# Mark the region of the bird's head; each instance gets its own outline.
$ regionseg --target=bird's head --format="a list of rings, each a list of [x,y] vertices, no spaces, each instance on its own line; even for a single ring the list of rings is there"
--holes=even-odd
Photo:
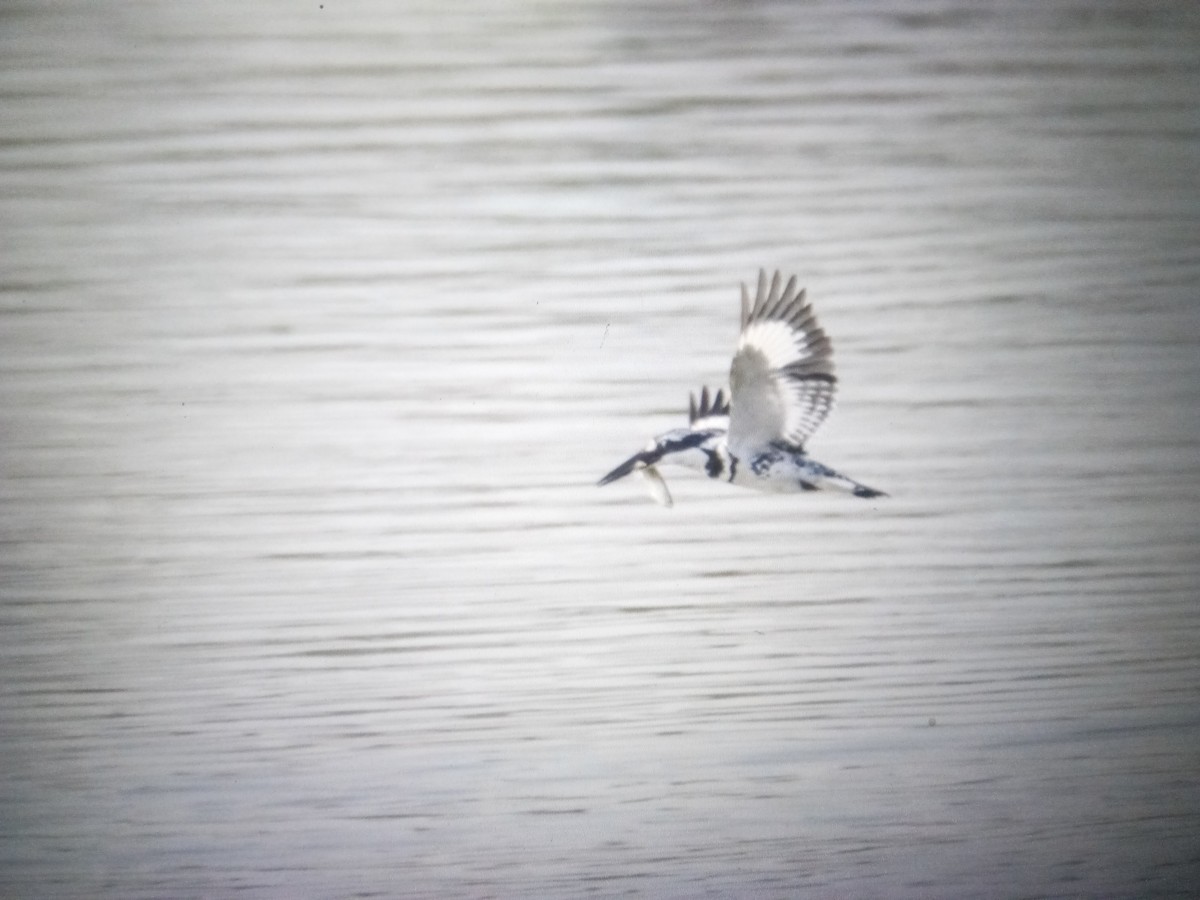
[[[602,486],[622,478],[635,471],[641,471],[653,500],[665,506],[672,506],[672,500],[665,482],[656,467],[661,464],[674,464],[702,470],[709,464],[711,451],[703,447],[715,437],[711,432],[695,431],[688,429],[675,429],[653,438],[642,451],[636,453],[599,480],[598,485]]]

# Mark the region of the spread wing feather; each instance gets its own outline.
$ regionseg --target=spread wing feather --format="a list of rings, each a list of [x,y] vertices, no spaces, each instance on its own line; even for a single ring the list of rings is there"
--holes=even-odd
[[[755,298],[752,303],[744,283],[741,289],[741,333],[731,367],[729,442],[734,449],[760,447],[779,441],[800,449],[825,419],[834,404],[836,387],[831,342],[818,323],[803,289],[798,290],[794,275],[784,285],[778,271],[768,283],[766,273],[760,270]]]
[[[707,386],[701,389],[698,403],[695,395],[689,395],[689,424],[695,430],[718,430],[727,431],[729,426],[730,406],[723,389],[718,389],[711,398]]]

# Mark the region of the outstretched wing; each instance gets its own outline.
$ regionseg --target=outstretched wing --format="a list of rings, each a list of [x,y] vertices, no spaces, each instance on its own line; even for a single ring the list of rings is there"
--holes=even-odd
[[[768,282],[765,272],[760,270],[756,295],[752,305],[746,287],[742,284],[741,333],[731,368],[731,413],[728,438],[732,448],[754,448],[781,441],[798,448],[816,431],[833,406],[836,385],[830,340],[818,323],[802,289],[798,291],[794,275],[782,286],[779,272]]]
[[[723,390],[719,388],[711,398],[706,385],[701,391],[698,403],[695,395],[689,395],[689,423],[692,429],[697,431],[710,430],[716,430],[727,431],[730,423],[730,406]]]

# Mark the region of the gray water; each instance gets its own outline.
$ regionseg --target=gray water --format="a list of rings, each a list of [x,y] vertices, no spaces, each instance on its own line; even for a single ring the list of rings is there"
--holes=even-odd
[[[1200,453],[1200,20],[1192,2],[637,2],[26,2],[0,9],[0,202],[4,239],[0,311],[0,659],[0,894],[6,897],[1146,897],[1192,895],[1200,875]],[[737,285],[762,267],[798,273],[837,348],[841,405],[810,446],[813,456],[893,495],[869,503],[840,495],[766,496],[667,471],[677,506],[657,508],[633,479],[599,489],[593,482],[655,434],[682,423],[688,391],[723,382],[737,332]]]

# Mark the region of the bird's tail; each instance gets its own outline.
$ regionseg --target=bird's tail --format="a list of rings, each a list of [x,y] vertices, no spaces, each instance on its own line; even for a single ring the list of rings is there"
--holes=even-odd
[[[866,499],[891,496],[884,492],[870,487],[855,480],[836,472],[830,471],[821,481],[820,488],[828,487],[844,491],[858,497]]]
[[[886,497],[890,496],[885,492],[857,483],[852,492],[853,496],[864,498],[869,498]]]

